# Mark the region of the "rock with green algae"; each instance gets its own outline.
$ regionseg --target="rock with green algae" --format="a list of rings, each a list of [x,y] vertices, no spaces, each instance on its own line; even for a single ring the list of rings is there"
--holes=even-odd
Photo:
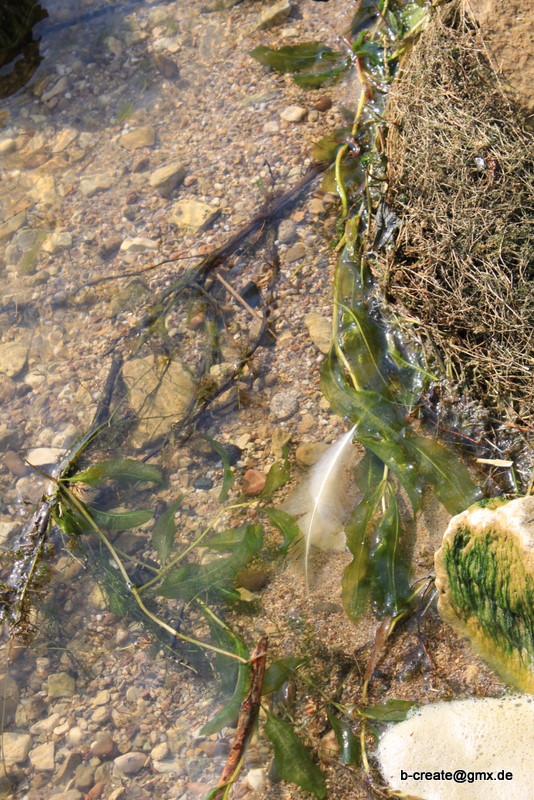
[[[435,557],[438,606],[441,616],[462,635],[467,636],[480,654],[505,681],[522,691],[534,694],[534,497],[524,497],[510,501],[495,499],[476,504],[452,519],[444,535],[442,545]]]

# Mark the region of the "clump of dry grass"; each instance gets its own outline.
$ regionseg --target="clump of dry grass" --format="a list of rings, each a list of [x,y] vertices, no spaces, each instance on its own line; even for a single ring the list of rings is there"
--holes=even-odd
[[[491,65],[480,32],[459,0],[453,0],[437,13],[414,48],[390,94],[387,110],[389,129],[389,203],[403,218],[394,256],[382,265],[387,295],[419,319],[429,338],[445,358],[462,391],[490,406],[505,410],[510,421],[530,426],[534,423],[534,293],[534,240],[533,229],[534,183],[534,152],[532,132],[526,127],[520,111],[512,105]]]

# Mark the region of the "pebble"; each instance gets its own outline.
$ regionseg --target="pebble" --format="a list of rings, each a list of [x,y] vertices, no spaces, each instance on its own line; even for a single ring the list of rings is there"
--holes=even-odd
[[[256,26],[256,30],[267,29],[273,27],[281,22],[288,17],[291,11],[291,4],[290,0],[279,0],[279,2],[265,8],[261,12],[257,20]]]
[[[49,800],[83,800],[83,796],[81,792],[76,789],[70,789],[70,790],[56,794],[52,795]]]
[[[63,763],[54,778],[55,784],[60,784],[69,780],[74,776],[76,769],[81,763],[83,758],[81,753],[76,751],[70,751],[67,755]]]
[[[288,248],[284,256],[284,261],[287,263],[292,263],[299,260],[303,258],[306,253],[306,247],[301,241]]]
[[[64,455],[65,451],[63,448],[51,447],[41,447],[39,448],[33,448],[28,452],[27,459],[30,464],[34,466],[44,466],[57,464],[60,458]]]
[[[36,771],[53,771],[55,767],[55,746],[53,742],[48,742],[38,746],[29,752],[29,759],[32,766]]]
[[[217,213],[212,206],[197,200],[184,200],[176,202],[170,213],[170,221],[179,228],[188,230],[195,232],[206,229],[216,217]]]
[[[291,219],[283,219],[278,226],[277,237],[280,244],[292,244],[297,239],[297,226]]]
[[[268,573],[265,570],[250,568],[237,573],[236,580],[237,585],[251,592],[257,592],[264,588],[268,581],[269,577]]]
[[[329,445],[323,442],[310,442],[308,443],[303,443],[297,447],[295,455],[296,459],[298,465],[305,468],[313,466],[318,461],[325,451],[329,449]]]
[[[15,377],[22,372],[26,364],[28,349],[28,344],[20,342],[10,342],[0,345],[0,372],[10,377]]]
[[[0,142],[0,155],[6,155],[16,150],[16,143],[14,139],[7,138]]]
[[[16,522],[1,520],[0,523],[0,548],[8,550],[12,541],[17,533],[20,526]],[[2,699],[2,690],[0,687],[0,703]]]
[[[155,144],[156,136],[156,130],[151,126],[143,126],[122,135],[119,140],[119,144],[124,148],[131,151],[144,147],[149,147]]]
[[[114,179],[111,175],[102,173],[89,176],[87,176],[81,179],[80,184],[80,190],[86,197],[90,198],[97,194],[97,193],[105,191],[111,187]]]
[[[110,719],[111,715],[111,707],[102,706],[94,710],[91,716],[91,721],[97,724],[102,724],[106,722]]]
[[[245,780],[249,787],[254,791],[260,793],[264,791],[266,787],[266,776],[264,768],[253,768],[249,769],[245,777]]]
[[[72,697],[76,691],[76,683],[74,678],[66,672],[62,672],[49,675],[47,680],[48,698]]]
[[[76,788],[82,790],[86,790],[93,786],[95,770],[95,766],[82,763],[76,768],[74,778]]]
[[[245,473],[243,480],[243,490],[246,496],[256,496],[262,492],[266,483],[266,474],[254,469],[248,469]]]
[[[3,457],[3,464],[12,474],[19,478],[26,476],[29,468],[20,456],[15,451],[8,450]]]
[[[166,758],[169,753],[169,748],[167,742],[161,742],[152,749],[150,754],[153,761],[162,761]]]
[[[316,312],[311,312],[305,316],[304,320],[312,341],[323,354],[328,354],[332,343],[332,328],[331,321]]]
[[[115,770],[120,774],[127,775],[135,774],[143,768],[147,762],[147,757],[146,753],[131,751],[119,756],[114,759]]]
[[[328,111],[332,106],[332,98],[328,96],[323,96],[314,103],[314,107],[317,111],[324,112]]]
[[[117,745],[113,738],[108,734],[102,738],[95,741],[91,744],[90,748],[93,755],[103,760],[108,760],[115,757],[117,752]]]
[[[0,737],[0,742],[2,750],[2,758],[6,765],[10,766],[14,764],[22,764],[27,760],[32,744],[32,735],[24,733],[4,732]]]
[[[283,421],[288,419],[296,414],[299,409],[299,402],[295,392],[281,391],[274,394],[269,405],[271,413],[276,420]]]
[[[2,711],[2,716],[4,725],[8,725],[13,720],[20,698],[20,694],[17,683],[10,674],[4,674],[0,679],[0,707]]]
[[[263,128],[263,133],[269,134],[274,133],[278,133],[280,129],[279,123],[275,120],[271,120],[264,123]]]
[[[44,241],[42,249],[46,252],[52,255],[55,255],[72,247],[72,235],[68,232],[55,231]]]
[[[176,187],[185,177],[185,168],[181,162],[175,161],[156,169],[151,175],[149,181],[151,187],[155,189],[162,197],[167,198],[170,196]]]
[[[137,237],[131,238],[124,239],[120,246],[120,250],[127,253],[134,254],[147,251],[148,250],[154,251],[158,249],[158,242],[148,238],[142,237]]]
[[[284,108],[280,113],[280,117],[284,120],[288,122],[297,123],[302,122],[306,117],[308,112],[306,108],[301,106],[295,105],[291,105]]]
[[[124,48],[123,44],[119,40],[112,36],[108,36],[104,39],[104,43],[108,50],[114,55],[118,57],[123,53]]]

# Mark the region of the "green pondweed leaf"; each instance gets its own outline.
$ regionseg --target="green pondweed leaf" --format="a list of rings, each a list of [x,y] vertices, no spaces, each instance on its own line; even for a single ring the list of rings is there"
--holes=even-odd
[[[214,644],[221,649],[248,658],[248,652],[243,640],[226,625],[208,608],[201,605],[201,609],[208,622]],[[220,653],[216,653],[213,660],[213,667],[219,678],[224,692],[228,694],[234,690],[239,677],[240,662]]]
[[[353,468],[353,476],[355,485],[364,495],[375,490],[384,476],[384,465],[381,460],[368,450],[363,457]]]
[[[263,509],[272,525],[278,529],[283,535],[283,541],[279,548],[282,553],[286,553],[293,542],[300,537],[301,533],[298,524],[291,515],[282,510],[271,508]]]
[[[369,36],[367,31],[361,31],[352,45],[353,54],[360,56],[372,74],[372,68],[379,67],[383,67],[384,61],[384,47],[382,42],[373,40]]]
[[[411,701],[397,700],[391,699],[385,703],[372,706],[363,706],[358,709],[359,713],[366,718],[381,722],[399,722],[405,720],[410,711],[419,707],[419,703]]]
[[[237,661],[237,677],[233,694],[230,700],[216,715],[216,716],[201,729],[201,735],[207,736],[216,733],[226,726],[236,722],[241,706],[250,686],[250,664],[245,664]],[[243,658],[249,658],[248,650],[240,637],[232,633],[232,642],[233,646],[231,651]]]
[[[153,466],[148,464],[130,459],[108,461],[93,465],[82,471],[64,480],[70,482],[82,482],[91,485],[95,485],[105,478],[129,482],[146,481],[159,484],[163,484],[163,478],[160,470]]]
[[[230,463],[230,456],[227,450],[215,440],[206,434],[202,434],[202,438],[209,442],[213,449],[219,456],[223,465],[223,483],[221,488],[221,492],[219,496],[219,502],[222,503],[226,501],[229,491],[233,485],[235,480],[235,476]]]
[[[278,719],[267,711],[267,720],[264,727],[264,732],[273,744],[274,752],[273,772],[278,779],[289,781],[314,795],[319,800],[324,800],[327,795],[325,779],[321,771],[312,760],[308,751],[295,734],[291,725]]]
[[[174,518],[176,511],[180,506],[184,497],[182,494],[175,502],[170,505],[166,511],[161,514],[154,527],[151,538],[153,546],[163,567],[165,564],[172,550],[175,538],[176,530],[176,524]]]
[[[207,546],[215,550],[231,552],[242,546],[248,534],[248,525],[245,524],[237,528],[230,528],[215,534],[206,542]]]
[[[355,619],[362,613],[368,598],[370,589],[369,578],[369,552],[368,531],[371,524],[375,518],[385,490],[385,484],[380,473],[379,483],[374,485],[358,504],[345,527],[348,548],[353,556],[353,560],[344,571],[342,579],[342,601],[344,609],[350,619]]]
[[[263,545],[263,526],[256,524],[245,525],[245,532],[241,542],[236,545],[231,555],[225,558],[218,558],[208,564],[188,564],[171,571],[165,576],[161,584],[152,590],[157,596],[189,600],[203,593],[219,593],[223,590],[232,588],[236,573],[245,568],[249,562],[261,549]]]
[[[272,663],[266,670],[263,682],[262,691],[262,695],[268,695],[279,690],[293,675],[297,668],[305,661],[301,658],[290,656]]]
[[[88,508],[89,514],[99,528],[105,529],[111,531],[122,531],[137,527],[144,524],[154,517],[152,509],[141,509],[132,511],[118,512],[106,512],[98,510],[94,508]]]
[[[261,493],[257,496],[261,499],[270,499],[275,492],[289,481],[291,477],[288,458],[285,457],[284,461],[276,462],[270,468],[266,478],[265,486]]]
[[[313,146],[312,153],[312,157],[315,162],[323,162],[330,163],[335,160],[339,148],[346,144],[347,140],[351,133],[351,127],[335,129],[332,133],[316,142]]]
[[[344,70],[349,62],[347,57],[319,42],[311,42],[290,46],[284,46],[276,50],[261,45],[251,51],[250,55],[261,63],[283,73],[293,73],[296,84],[308,88],[317,88],[330,79],[334,78]]]
[[[389,468],[397,478],[409,497],[414,513],[419,509],[422,496],[423,480],[415,464],[411,461],[402,445],[402,440],[396,441],[377,439],[366,437],[358,437],[357,440],[367,448]]]
[[[403,441],[403,445],[408,453],[413,459],[421,475],[433,488],[438,499],[451,514],[457,514],[482,498],[482,492],[473,482],[466,467],[456,456],[444,447],[431,439],[408,434]]]
[[[342,157],[339,173],[341,181],[349,198],[355,196],[357,191],[364,183],[365,174],[363,169],[359,160],[350,153]],[[336,176],[333,164],[325,173],[322,181],[321,188],[324,193],[330,192],[336,194],[338,193]]]
[[[339,304],[341,318],[337,327],[336,336],[351,369],[358,377],[359,384],[362,389],[377,391],[386,396],[389,395],[387,375],[389,370],[387,365],[388,357],[386,341],[384,334],[376,320],[372,318],[362,304],[358,303],[349,308]]]
[[[361,761],[361,746],[359,738],[354,733],[351,722],[347,719],[337,717],[330,707],[327,712],[329,721],[335,734],[338,743],[340,747],[340,759],[343,764],[348,765],[358,765]]]
[[[384,494],[384,502],[381,509],[381,517],[371,538],[370,545],[370,584],[371,594],[377,613],[381,616],[390,615],[394,617],[410,608],[411,592],[408,577],[408,570],[400,552],[400,542],[402,534],[401,524],[396,495],[394,489],[391,484],[387,482]]]

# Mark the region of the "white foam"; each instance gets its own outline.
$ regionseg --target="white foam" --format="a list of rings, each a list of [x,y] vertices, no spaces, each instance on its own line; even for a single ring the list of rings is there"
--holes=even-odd
[[[391,788],[429,800],[534,800],[534,695],[512,695],[500,699],[479,698],[427,705],[403,722],[390,726],[381,739],[376,754],[384,777]],[[451,780],[401,778],[401,771],[410,775],[416,772],[453,773],[463,769],[467,775],[465,782],[457,783]],[[493,773],[493,780],[468,780],[469,773]],[[513,779],[496,780],[500,773],[512,773]]]

